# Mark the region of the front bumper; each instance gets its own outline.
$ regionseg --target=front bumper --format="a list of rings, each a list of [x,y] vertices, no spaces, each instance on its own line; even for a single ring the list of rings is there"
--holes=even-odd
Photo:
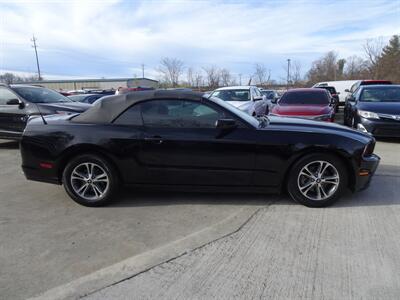
[[[360,123],[368,132],[377,137],[400,137],[400,121],[391,120],[387,120],[375,119],[377,120],[368,119],[360,117]]]
[[[364,189],[368,187],[370,183],[371,179],[375,172],[378,166],[380,161],[380,157],[374,154],[371,155],[367,157],[363,157],[360,163],[358,171],[357,171],[355,183],[354,187],[354,191],[359,191]]]

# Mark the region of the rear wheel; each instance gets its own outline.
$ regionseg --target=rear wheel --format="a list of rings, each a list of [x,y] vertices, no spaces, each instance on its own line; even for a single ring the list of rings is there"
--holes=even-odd
[[[69,162],[63,172],[63,184],[66,191],[73,200],[82,205],[93,207],[106,205],[112,201],[115,194],[118,183],[117,175],[112,166],[107,160],[97,155],[86,154],[86,155],[78,156]]]
[[[294,200],[306,206],[313,207],[324,207],[333,204],[341,195],[344,191],[347,185],[347,175],[345,167],[342,161],[333,155],[327,154],[315,154],[306,156],[298,161],[291,170],[287,187],[289,193]]]

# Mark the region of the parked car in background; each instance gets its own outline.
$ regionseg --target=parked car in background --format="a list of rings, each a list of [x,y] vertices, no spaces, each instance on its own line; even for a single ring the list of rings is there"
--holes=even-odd
[[[154,88],[150,87],[141,87],[127,88],[123,88],[121,87],[117,89],[115,93],[116,95],[120,94],[124,94],[132,92],[142,91],[149,90],[154,90]]]
[[[308,88],[300,88],[296,89],[291,89],[284,93],[272,110],[270,115],[293,117],[298,117],[330,122],[334,122],[335,112],[334,102],[328,91],[324,89]]]
[[[266,98],[270,100],[276,99],[280,98],[279,97],[278,93],[274,90],[260,89],[260,91],[262,95],[266,96]]]
[[[232,86],[230,87],[225,87],[217,89],[211,94],[211,97],[216,97],[236,107],[252,116],[259,116],[263,115],[268,114],[269,110],[268,103],[265,96],[262,95],[259,89],[255,86]]]
[[[340,93],[336,91],[335,87],[331,86],[319,86],[314,88],[319,88],[327,90],[330,94],[331,96],[334,100],[335,112],[338,112],[339,106],[339,95]]]
[[[115,200],[120,184],[153,188],[157,186],[177,188],[214,190],[218,188],[230,191],[271,192],[288,191],[294,200],[307,206],[322,207],[334,203],[347,188],[356,191],[367,187],[379,163],[379,157],[373,154],[375,141],[370,135],[335,124],[316,122],[311,120],[274,117],[263,117],[255,118],[216,97],[204,98],[202,93],[179,91],[156,90],[133,93],[104,98],[101,105],[95,105],[85,112],[72,118],[68,116],[45,116],[46,126],[40,118],[30,120],[21,140],[22,169],[28,179],[64,185],[65,190],[74,201],[87,206],[101,206]]]
[[[339,106],[344,106],[346,98],[347,93],[346,90],[350,89],[353,84],[357,82],[357,80],[343,80],[341,81],[333,81],[319,82],[312,86],[315,87],[319,87],[330,86],[334,87],[337,93],[339,100]]]
[[[92,104],[99,99],[105,96],[106,95],[100,94],[81,94],[77,95],[72,95],[67,97],[72,100],[72,101],[85,103]]]
[[[346,89],[345,92],[346,92],[346,96],[345,100],[353,96],[354,93],[356,93],[357,89],[361,86],[369,85],[392,84],[392,82],[387,80],[359,80],[354,83],[353,84],[350,89]]]
[[[400,85],[366,85],[364,86],[360,86],[356,92],[347,99],[344,112],[344,124],[371,134],[378,137],[400,137]]]
[[[68,98],[53,90],[41,87],[28,85],[8,85],[0,84],[0,138],[7,139],[18,139],[20,138],[30,116],[56,114],[68,114],[82,112],[89,108],[92,105],[74,102]]]

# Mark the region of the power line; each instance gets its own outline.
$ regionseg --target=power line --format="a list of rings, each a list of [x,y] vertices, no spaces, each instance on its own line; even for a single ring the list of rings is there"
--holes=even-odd
[[[37,49],[36,40],[37,40],[33,34],[33,38],[31,40],[33,43],[32,47],[33,47],[35,51],[36,59],[38,74],[38,79],[39,81],[42,80],[40,69],[38,56]]]

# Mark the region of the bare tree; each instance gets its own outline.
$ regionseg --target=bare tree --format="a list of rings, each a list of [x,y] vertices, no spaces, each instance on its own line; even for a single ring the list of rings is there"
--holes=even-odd
[[[307,72],[307,77],[310,83],[316,83],[314,82],[325,81],[336,80],[337,64],[337,54],[333,51],[329,51],[322,57],[312,63],[312,68]]]
[[[218,68],[214,65],[206,67],[202,67],[206,74],[207,83],[210,88],[215,88],[219,87],[221,79],[221,74]]]
[[[346,61],[344,72],[344,75],[346,79],[351,79],[349,80],[357,79],[361,79],[365,77],[365,74],[367,70],[367,65],[366,61],[359,57],[354,55],[355,56],[348,57]]]
[[[374,79],[378,79],[379,78],[379,74],[378,61],[381,56],[383,47],[383,40],[381,36],[380,38],[372,39],[367,39],[367,40],[363,46],[364,51],[367,59],[367,63],[370,74]]]
[[[300,62],[301,61],[294,60],[292,63],[292,67],[291,78],[292,82],[294,85],[298,85],[302,80],[302,73],[301,75],[302,70],[302,66]]]
[[[220,72],[221,81],[223,86],[229,86],[231,84],[232,76],[229,70],[225,69],[221,69]]]
[[[254,76],[256,80],[256,83],[260,85],[268,85],[268,83],[270,80],[270,75],[271,77],[270,70],[267,70],[267,69],[264,64],[256,63],[255,66],[255,71]]]
[[[194,87],[195,83],[194,78],[193,72],[194,73],[192,66],[191,68],[190,66],[187,70],[187,80],[190,87]]]
[[[200,72],[196,72],[194,76],[194,80],[196,88],[201,88],[199,87],[204,85],[203,79],[203,75]]]
[[[160,65],[157,70],[160,73],[167,84],[173,87],[177,87],[179,82],[179,79],[182,74],[184,69],[184,62],[176,58],[171,58],[165,57],[160,60]]]
[[[0,75],[0,82],[8,84],[23,82],[33,81],[37,81],[38,80],[37,76],[32,75],[26,76],[21,76],[8,72],[5,73]]]

